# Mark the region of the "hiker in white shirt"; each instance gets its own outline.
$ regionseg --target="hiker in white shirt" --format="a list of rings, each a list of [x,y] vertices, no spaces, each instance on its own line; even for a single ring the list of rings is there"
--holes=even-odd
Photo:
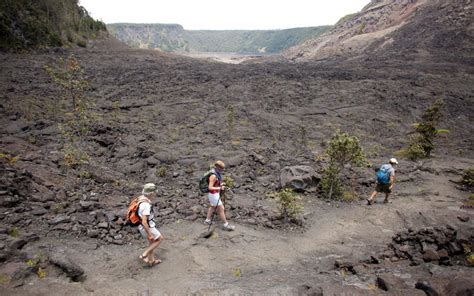
[[[156,193],[157,187],[152,183],[146,183],[142,191],[142,194],[139,198],[138,216],[139,216],[141,220],[141,224],[138,228],[140,232],[146,241],[149,242],[149,246],[145,250],[140,256],[140,259],[149,265],[153,266],[158,264],[162,262],[159,258],[155,258],[154,254],[155,250],[160,244],[163,240],[163,236],[156,227],[154,220],[154,214],[152,206],[152,201],[156,198],[157,192]]]

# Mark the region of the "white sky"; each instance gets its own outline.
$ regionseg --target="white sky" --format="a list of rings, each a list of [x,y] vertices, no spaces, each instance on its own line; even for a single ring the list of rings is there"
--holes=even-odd
[[[168,23],[179,24],[189,30],[200,30],[204,29],[217,30],[229,30],[233,29],[252,30],[282,29],[335,24],[344,15],[360,11],[371,0],[239,0],[228,1],[224,0],[79,0],[80,4],[86,8],[93,18],[109,23],[125,22],[132,23]]]

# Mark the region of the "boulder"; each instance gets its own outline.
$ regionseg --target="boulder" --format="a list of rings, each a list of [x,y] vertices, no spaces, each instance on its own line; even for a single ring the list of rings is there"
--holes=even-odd
[[[280,173],[280,186],[283,188],[287,187],[299,191],[303,191],[311,187],[318,185],[321,179],[321,177],[312,167],[308,166],[292,166],[283,168]]]
[[[448,251],[444,249],[439,250],[437,251],[439,258],[445,260],[443,259],[448,259],[449,257]]]
[[[355,264],[353,262],[349,261],[345,261],[338,259],[336,260],[335,261],[335,266],[340,269],[345,269],[353,274],[355,274],[357,273],[354,268]]]
[[[436,296],[440,295],[429,283],[420,281],[416,283],[415,288],[420,290],[424,291],[427,296]],[[451,295],[453,294],[449,294],[447,295]]]
[[[463,253],[463,249],[461,245],[460,247],[460,244],[456,242],[449,242],[447,245],[449,254],[452,255],[458,255]]]
[[[71,222],[71,220],[69,216],[65,215],[59,215],[50,221],[49,220],[49,224],[54,225],[56,225],[62,223],[67,223]]]
[[[14,272],[11,278],[11,283],[12,287],[16,288],[24,285],[27,278],[32,275],[30,268],[25,267],[21,267],[14,271]]]
[[[84,270],[79,266],[67,258],[57,254],[52,255],[54,256],[49,256],[49,261],[63,271],[72,281],[77,282],[81,282],[85,280]]]
[[[95,203],[90,201],[80,201],[79,204],[81,208],[81,211],[88,211],[94,208],[95,207]]]
[[[103,229],[107,229],[108,227],[108,223],[104,221],[105,222],[100,222],[97,226],[98,228]]]
[[[147,158],[146,157],[145,161],[148,166],[154,167],[159,165],[160,163],[160,161],[156,158],[153,156],[151,156]]]
[[[37,216],[41,216],[47,213],[49,211],[46,209],[41,207],[39,208],[33,209],[30,213],[33,215]]]
[[[388,291],[389,289],[389,285],[386,280],[382,277],[378,276],[376,280],[376,284],[378,288],[384,291]]]
[[[299,295],[318,296],[323,296],[323,291],[321,287],[312,287],[312,286],[308,284],[306,284],[299,286],[297,289],[297,294]]]
[[[239,166],[243,163],[244,159],[244,156],[242,155],[235,155],[237,156],[227,158],[225,159],[225,163],[227,167],[232,168],[230,167],[235,167]]]
[[[468,222],[470,219],[470,217],[468,216],[459,216],[457,217],[460,221],[464,222]]]
[[[91,238],[97,238],[99,235],[99,231],[92,229],[88,229],[87,232],[87,236]]]
[[[427,249],[423,255],[423,260],[426,262],[434,261],[438,261],[440,258],[440,257],[436,251],[432,249]]]
[[[472,277],[471,278],[465,277],[459,277],[461,278],[456,278],[450,281],[444,289],[445,295],[467,296],[474,295],[474,281]]]

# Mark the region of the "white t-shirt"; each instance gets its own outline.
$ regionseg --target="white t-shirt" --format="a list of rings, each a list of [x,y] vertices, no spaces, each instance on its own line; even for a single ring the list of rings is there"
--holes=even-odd
[[[156,226],[154,220],[153,222],[154,214],[152,210],[151,211],[152,207],[151,204],[147,202],[143,201],[145,202],[141,202],[139,206],[138,213],[139,217],[141,218],[144,216],[148,215],[148,221],[149,227],[154,227]],[[142,224],[141,226],[140,224],[139,227],[143,228]]]
[[[391,164],[385,164],[381,167],[384,168],[388,169],[389,175],[391,176],[395,176],[395,170]]]

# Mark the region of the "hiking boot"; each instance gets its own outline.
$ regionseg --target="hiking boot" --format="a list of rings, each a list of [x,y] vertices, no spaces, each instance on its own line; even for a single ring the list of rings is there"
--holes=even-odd
[[[235,226],[228,224],[227,225],[223,225],[223,229],[228,231],[232,231],[235,230]]]
[[[367,200],[367,204],[370,205],[374,204],[373,203],[373,201],[369,199],[365,199]]]
[[[205,225],[210,225],[211,224],[211,220],[207,220],[207,218],[204,222]]]

